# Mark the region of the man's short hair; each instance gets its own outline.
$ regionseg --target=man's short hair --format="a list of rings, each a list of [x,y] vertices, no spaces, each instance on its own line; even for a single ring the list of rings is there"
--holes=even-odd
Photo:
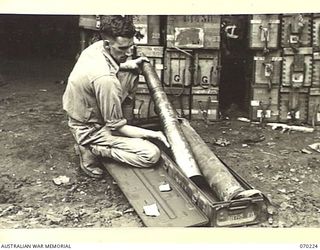
[[[125,15],[127,16],[115,15],[106,15],[101,17],[101,27],[100,31],[102,35],[109,36],[115,38],[119,36],[130,38],[134,37],[136,33],[135,27],[133,23],[133,16]]]

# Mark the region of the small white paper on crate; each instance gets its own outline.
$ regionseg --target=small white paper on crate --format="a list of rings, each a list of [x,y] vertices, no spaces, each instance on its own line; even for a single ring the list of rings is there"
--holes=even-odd
[[[153,216],[155,217],[160,216],[160,213],[156,204],[155,202],[154,204],[143,206],[144,213],[148,216]]]
[[[172,190],[169,184],[168,183],[164,183],[160,185],[159,188],[160,192],[167,192]]]

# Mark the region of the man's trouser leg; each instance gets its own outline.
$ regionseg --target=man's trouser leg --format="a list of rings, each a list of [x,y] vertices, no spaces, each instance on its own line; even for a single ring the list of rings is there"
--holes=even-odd
[[[114,135],[107,127],[98,127],[92,124],[88,125],[80,123],[70,118],[69,121],[69,125],[74,136],[78,144],[91,149],[94,155],[98,156],[111,158],[117,161],[125,163],[135,167],[152,167],[156,163],[157,163],[160,157],[160,151],[158,147],[152,143],[146,140],[138,138],[131,138]]]

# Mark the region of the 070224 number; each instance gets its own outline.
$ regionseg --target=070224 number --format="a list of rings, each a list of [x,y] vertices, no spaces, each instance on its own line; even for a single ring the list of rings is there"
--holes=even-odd
[[[304,244],[306,243],[298,245],[301,247],[299,248],[308,249],[317,249],[318,248],[318,244]]]

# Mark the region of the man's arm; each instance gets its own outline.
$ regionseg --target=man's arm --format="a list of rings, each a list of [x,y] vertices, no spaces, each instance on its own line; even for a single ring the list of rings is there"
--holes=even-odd
[[[164,134],[160,131],[156,131],[145,129],[127,124],[117,129],[121,134],[128,137],[141,138],[152,138],[157,139],[161,141],[169,148],[170,146]],[[131,70],[139,69],[139,66],[144,62],[149,62],[149,58],[142,56],[132,60],[128,60],[124,63],[120,64],[120,69]]]
[[[117,129],[121,134],[128,137],[141,138],[152,138],[157,139],[161,141],[169,148],[170,146],[164,134],[160,131],[155,131],[142,128],[126,124],[126,125],[123,126]]]
[[[125,70],[134,70],[139,69],[139,66],[144,62],[149,62],[149,59],[146,57],[142,56],[137,58],[136,59],[128,60],[125,62],[120,64],[120,69]]]

